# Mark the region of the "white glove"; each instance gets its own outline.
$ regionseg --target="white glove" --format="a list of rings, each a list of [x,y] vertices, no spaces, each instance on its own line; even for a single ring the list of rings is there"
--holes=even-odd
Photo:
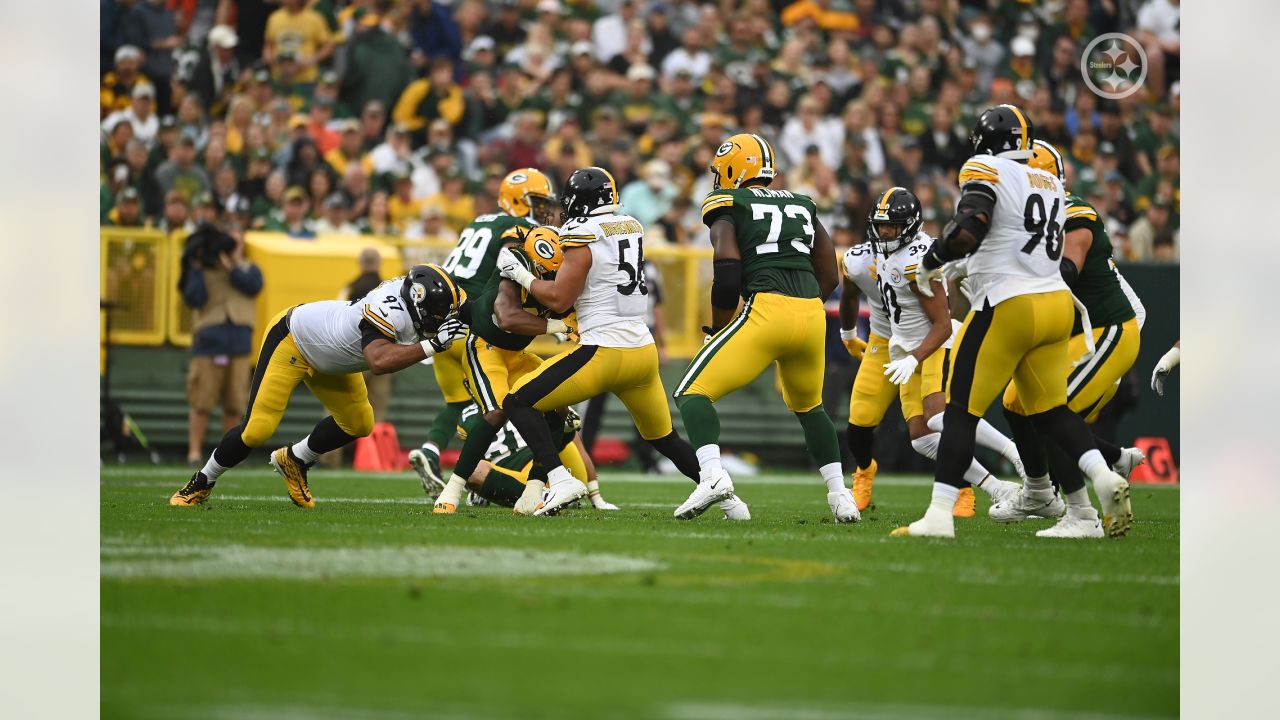
[[[556,335],[561,334],[567,334],[571,328],[563,320],[553,318],[547,320],[546,334]]]
[[[1170,373],[1180,362],[1180,348],[1175,346],[1163,355],[1155,367],[1151,381],[1151,387],[1159,396],[1163,396],[1164,392],[1164,383]]]
[[[464,335],[466,330],[462,322],[457,318],[449,318],[442,323],[434,336],[422,341],[421,344],[428,357],[446,350],[454,340]]]
[[[916,275],[916,282],[917,288],[922,295],[932,298],[934,294],[931,284],[933,280],[943,280],[943,272],[942,268],[926,269],[922,264],[918,269]]]
[[[499,253],[496,259],[496,266],[501,276],[517,283],[527,290],[536,278],[532,272],[527,269],[513,250],[509,248],[503,248]]]
[[[914,355],[908,354],[907,355],[886,365],[884,371],[884,375],[888,376],[891,382],[896,385],[903,385],[912,377],[919,363]]]

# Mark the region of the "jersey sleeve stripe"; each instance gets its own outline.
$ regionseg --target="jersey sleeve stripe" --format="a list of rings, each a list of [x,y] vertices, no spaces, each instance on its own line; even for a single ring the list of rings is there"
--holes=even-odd
[[[559,236],[561,241],[572,240],[592,241],[596,239],[596,236],[592,234],[567,234]]]
[[[969,160],[963,165],[962,169],[971,169],[984,171],[998,176],[998,170],[995,168],[980,162],[973,160]]]
[[[709,212],[716,209],[730,207],[734,204],[731,198],[727,200],[719,201],[715,203],[704,204],[702,208],[702,213],[704,216]]]
[[[959,177],[960,186],[972,181],[986,182],[994,184],[998,184],[999,180],[997,175],[992,174],[971,169],[966,167],[961,170]]]
[[[368,304],[366,304],[362,313],[363,317],[371,322],[379,330],[393,339],[395,338],[395,331],[393,326],[384,319],[379,317],[376,313],[372,311]]]
[[[713,194],[704,199],[704,205],[714,202],[725,200],[732,200],[732,196],[725,194]]]

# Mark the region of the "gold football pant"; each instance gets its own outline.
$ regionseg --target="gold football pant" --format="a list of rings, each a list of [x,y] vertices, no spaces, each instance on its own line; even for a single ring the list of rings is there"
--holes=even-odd
[[[544,360],[525,350],[508,350],[491,345],[474,333],[469,333],[463,345],[466,359],[464,384],[476,404],[484,414],[500,410],[513,385],[526,375],[541,366]]]
[[[763,292],[751,296],[737,316],[698,352],[674,392],[676,398],[686,395],[704,395],[713,402],[753,381],[772,363],[776,363],[784,402],[793,413],[806,413],[821,405],[821,392],[825,374],[825,351],[826,317],[822,301],[816,298],[798,298]]]
[[[285,311],[273,318],[260,350],[257,364],[251,384],[248,408],[242,425],[241,440],[249,448],[261,446],[273,435],[282,418],[292,393],[299,383],[304,383],[331,414],[341,430],[354,438],[370,435],[374,422],[374,416],[361,373],[339,374],[320,373],[313,369],[300,352],[289,331]]]
[[[625,405],[642,437],[646,440],[657,440],[672,433],[672,423],[665,390],[658,372],[658,358],[655,344],[650,344],[636,348],[623,348],[581,345],[552,357],[536,369],[520,378],[511,388],[511,393],[519,393],[520,399],[542,413],[585,401],[604,392],[615,394]]]
[[[464,364],[465,344],[461,342],[454,342],[445,352],[434,354],[432,365],[437,383],[447,404],[465,402],[471,399],[471,395],[465,384]]]
[[[982,417],[994,399],[1002,394],[1012,380],[1024,414],[1036,414],[1067,404],[1068,349],[1075,309],[1068,290],[1054,292],[1020,295],[969,313],[956,337],[952,347],[950,378],[947,393],[948,404],[963,408],[972,416]]]
[[[943,392],[946,385],[947,374],[949,370],[949,359],[950,349],[940,348],[919,364],[908,382],[898,387],[903,417],[907,420],[924,415],[923,399],[933,394]],[[885,383],[890,382],[885,377]]]
[[[1068,355],[1071,367],[1067,380],[1067,405],[1074,412],[1082,416],[1089,423],[1095,422],[1100,412],[1115,395],[1121,377],[1132,368],[1140,348],[1140,333],[1136,319],[1131,319],[1121,324],[1092,328],[1096,351],[1086,362],[1079,363],[1087,351],[1083,333],[1072,336],[1068,344]],[[1010,383],[1004,394],[1004,407],[1020,415],[1029,415],[1022,406],[1016,386]]]

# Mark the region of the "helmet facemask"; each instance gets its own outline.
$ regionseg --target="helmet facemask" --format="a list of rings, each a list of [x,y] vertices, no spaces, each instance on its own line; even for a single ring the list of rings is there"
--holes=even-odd
[[[539,226],[555,226],[559,225],[561,209],[560,203],[554,194],[547,196],[542,195],[526,194],[525,200],[530,208],[529,217]]]

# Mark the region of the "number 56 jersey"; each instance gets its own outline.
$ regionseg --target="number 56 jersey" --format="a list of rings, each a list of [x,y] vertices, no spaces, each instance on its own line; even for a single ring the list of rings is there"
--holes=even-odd
[[[583,290],[575,304],[581,344],[609,347],[636,348],[654,343],[645,319],[649,304],[648,291],[643,272],[644,256],[644,228],[635,218],[624,214],[605,213],[601,215],[574,218],[565,223],[560,230],[561,245],[567,250],[577,247],[588,247],[592,254],[592,261]]]
[[[963,165],[959,174],[959,187],[975,186],[994,197],[995,206],[989,230],[978,249],[968,260],[969,278],[973,287],[973,308],[980,309],[988,300],[992,307],[1012,297],[1068,289],[1060,274],[1059,264],[1062,255],[1067,202],[1061,183],[1054,175],[1013,160],[987,155],[975,155]]]

